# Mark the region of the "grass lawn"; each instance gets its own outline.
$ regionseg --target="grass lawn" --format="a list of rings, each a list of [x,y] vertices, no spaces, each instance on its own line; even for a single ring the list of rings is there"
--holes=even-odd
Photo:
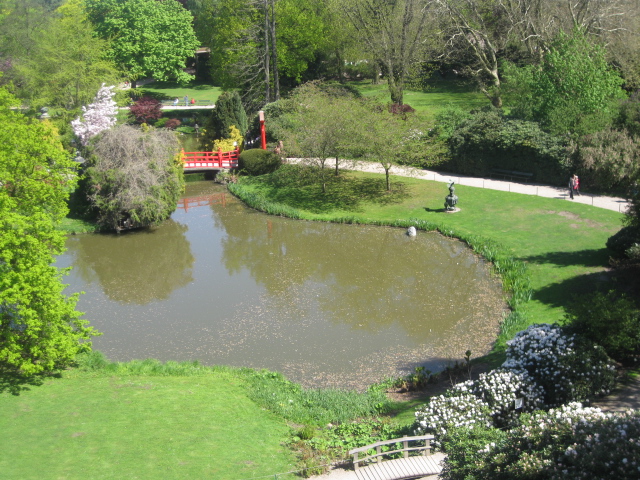
[[[455,80],[446,80],[435,77],[428,82],[427,88],[423,91],[404,89],[404,103],[415,109],[417,114],[426,121],[433,122],[437,113],[449,104],[468,110],[489,105],[488,99],[476,89],[472,83]],[[385,81],[375,84],[368,80],[351,83],[360,91],[363,96],[376,98],[383,104],[390,102],[388,87]]]
[[[207,101],[215,103],[217,99],[222,92],[221,88],[212,86],[212,85],[199,82],[192,82],[184,86],[171,82],[153,82],[139,87],[138,90],[144,94],[151,94],[155,97],[161,100],[171,100],[178,98],[183,106],[183,99],[186,94],[190,99],[193,98],[198,102]]]
[[[12,395],[6,391],[0,394],[0,429],[3,441],[0,450],[0,478],[28,480],[63,479],[244,479],[263,477],[295,470],[295,457],[282,443],[290,437],[290,430],[284,420],[264,410],[248,399],[240,379],[227,372],[215,372],[200,376],[141,376],[97,375],[73,371],[22,392],[18,395]]]
[[[622,215],[616,212],[567,201],[456,185],[461,211],[455,214],[447,214],[442,211],[447,188],[444,183],[401,177],[392,177],[393,194],[384,193],[384,175],[351,172],[344,177],[353,180],[330,183],[327,195],[323,196],[318,187],[272,188],[262,182],[248,185],[273,202],[285,204],[303,211],[304,218],[326,220],[353,217],[363,221],[393,221],[399,219],[419,219],[438,223],[460,232],[475,233],[498,242],[511,251],[514,257],[528,263],[534,292],[533,298],[523,309],[530,323],[559,321],[563,316],[565,307],[574,294],[589,293],[598,285],[606,287],[608,253],[605,247],[606,239],[620,229]]]

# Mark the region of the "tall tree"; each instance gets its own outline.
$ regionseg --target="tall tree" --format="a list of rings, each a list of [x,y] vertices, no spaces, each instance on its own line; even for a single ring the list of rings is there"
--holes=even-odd
[[[413,63],[420,59],[421,55],[420,47],[423,43],[429,11],[428,4],[425,0],[354,0],[345,7],[345,12],[357,31],[360,38],[365,44],[371,57],[382,66],[387,80],[392,103],[403,104],[403,96],[406,78]]]
[[[65,236],[55,227],[67,212],[66,200],[76,181],[75,164],[63,149],[52,127],[46,123],[31,120],[11,109],[17,103],[4,89],[0,89],[0,158],[0,367],[28,375],[51,370],[71,364],[78,352],[90,346],[89,338],[96,334],[76,310],[77,295],[63,296],[62,272],[52,265],[55,255],[63,253]]]
[[[63,0],[0,0],[0,51],[0,55],[12,58],[24,58],[29,56],[33,47],[50,20],[55,16],[55,9],[61,4]]]
[[[148,76],[161,81],[172,79],[182,82],[189,82],[193,77],[184,71],[186,59],[194,55],[199,43],[193,29],[193,16],[177,0],[85,0],[87,12],[101,38],[110,39],[111,45],[109,52],[114,61],[125,70],[135,86],[135,79]]]
[[[576,29],[570,36],[561,32],[544,57],[541,65],[518,68],[511,65],[507,71],[507,77],[513,85],[513,113],[521,118],[540,122],[543,127],[555,134],[564,134],[569,133],[582,135],[605,128],[611,122],[618,109],[616,99],[624,98],[625,94],[621,88],[623,81],[607,62],[604,49],[591,41],[581,29]]]
[[[481,90],[496,108],[502,105],[501,63],[504,59],[525,63],[539,63],[560,31],[568,32],[577,27],[590,36],[607,39],[612,35],[623,32],[624,17],[634,10],[626,0],[435,0],[441,27],[440,57],[443,61],[457,65],[465,75],[475,80]]]
[[[108,42],[95,36],[94,30],[82,8],[80,0],[69,0],[55,11],[57,15],[48,22],[33,43],[29,55],[17,58],[15,62],[21,98],[27,99],[36,107],[46,106],[57,107],[67,110],[75,110],[92,99],[95,92],[103,82],[113,82],[118,78],[118,73],[113,62],[107,59]]]

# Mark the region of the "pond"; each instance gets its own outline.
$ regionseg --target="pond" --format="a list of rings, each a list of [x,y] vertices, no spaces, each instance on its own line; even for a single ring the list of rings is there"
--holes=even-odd
[[[77,306],[103,335],[94,339],[94,347],[115,361],[149,358],[264,368],[281,372],[294,381],[313,387],[360,388],[385,378],[406,374],[419,365],[434,371],[462,358],[467,348],[476,356],[489,352],[505,308],[499,280],[492,275],[486,262],[472,253],[463,243],[434,233],[419,232],[416,237],[408,237],[402,229],[298,221],[269,216],[247,208],[221,186],[205,181],[189,183],[183,199],[170,219],[157,228],[118,235],[80,235],[67,238],[67,252],[58,259],[59,267],[74,266],[66,280],[68,293],[84,291]]]

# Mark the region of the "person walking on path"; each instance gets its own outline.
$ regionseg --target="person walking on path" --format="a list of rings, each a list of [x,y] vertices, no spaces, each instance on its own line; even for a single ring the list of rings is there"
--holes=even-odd
[[[575,175],[571,175],[573,176],[570,176],[568,187],[569,187],[569,194],[571,199],[574,199],[575,179]]]
[[[189,105],[188,101],[189,103],[189,98],[186,94],[184,97],[184,102],[185,106],[188,106]]]
[[[580,182],[579,178],[578,176],[574,174],[574,181],[575,179],[574,189],[575,193],[580,196],[581,195],[579,190]]]

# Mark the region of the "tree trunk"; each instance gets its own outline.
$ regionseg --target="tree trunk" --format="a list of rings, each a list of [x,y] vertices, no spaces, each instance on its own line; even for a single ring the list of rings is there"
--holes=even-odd
[[[387,192],[391,192],[390,177],[390,166],[388,167],[385,166],[386,184]]]
[[[264,13],[265,17],[264,36],[265,50],[264,54],[265,94],[265,102],[269,104],[271,100],[270,95],[270,68],[269,61],[271,53],[269,46],[270,27],[269,23],[269,7],[268,0],[264,0]]]
[[[339,174],[339,159],[336,155],[335,164],[335,176],[338,176]]]
[[[278,73],[277,53],[276,32],[275,0],[271,0],[271,17],[270,21],[271,33],[272,66],[273,76],[274,100],[279,100],[280,98],[279,71]]]

